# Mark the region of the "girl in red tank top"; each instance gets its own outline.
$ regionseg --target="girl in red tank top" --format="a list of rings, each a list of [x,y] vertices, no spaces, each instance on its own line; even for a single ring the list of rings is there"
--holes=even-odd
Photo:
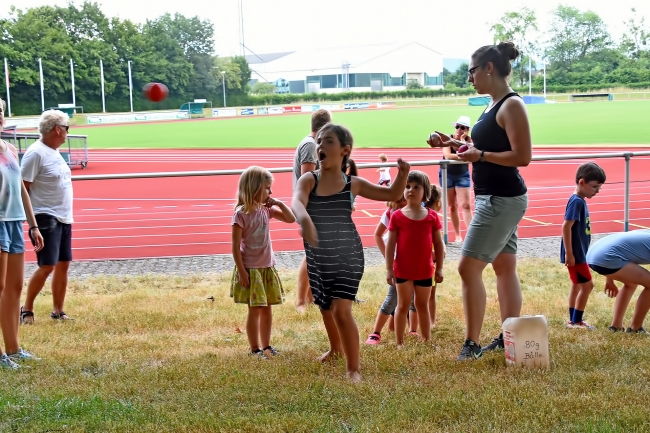
[[[386,249],[387,282],[397,287],[398,302],[394,318],[397,344],[402,347],[407,315],[411,299],[415,292],[415,309],[419,312],[418,319],[423,339],[428,342],[430,335],[430,318],[428,305],[434,278],[437,283],[443,282],[444,246],[441,233],[441,224],[436,212],[423,207],[421,203],[430,200],[431,186],[428,176],[420,171],[413,171],[409,173],[404,194],[407,203],[405,207],[392,213],[388,229],[389,233]]]

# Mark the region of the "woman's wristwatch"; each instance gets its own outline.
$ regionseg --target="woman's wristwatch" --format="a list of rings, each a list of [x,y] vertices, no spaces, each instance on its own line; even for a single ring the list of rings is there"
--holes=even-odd
[[[481,150],[480,156],[478,161],[481,162],[485,162],[484,155],[485,150]]]

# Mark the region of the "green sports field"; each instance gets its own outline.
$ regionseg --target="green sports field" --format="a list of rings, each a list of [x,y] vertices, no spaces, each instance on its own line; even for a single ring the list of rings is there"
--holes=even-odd
[[[310,127],[310,114],[297,114],[184,122],[168,122],[152,124],[121,125],[73,129],[75,134],[88,135],[89,148],[245,148],[259,147],[274,148],[294,148],[302,133],[307,134]],[[650,144],[650,101],[636,101],[572,103],[565,103],[528,106],[534,145]],[[452,131],[452,123],[461,115],[469,115],[473,123],[485,107],[453,106],[441,107],[375,110],[333,113],[333,121],[349,127],[355,138],[355,147],[417,147],[423,145],[428,134],[434,130]]]

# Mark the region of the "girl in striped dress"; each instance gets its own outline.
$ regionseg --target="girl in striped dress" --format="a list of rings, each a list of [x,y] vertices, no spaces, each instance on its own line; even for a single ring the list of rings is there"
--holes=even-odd
[[[356,296],[364,270],[364,253],[362,244],[351,215],[355,197],[359,196],[378,201],[396,201],[402,196],[410,166],[399,158],[398,162],[399,174],[390,188],[373,184],[364,179],[345,173],[349,163],[353,144],[352,134],[344,127],[328,123],[317,133],[317,152],[320,164],[320,170],[304,174],[298,181],[292,204],[292,209],[300,225],[306,254],[310,286],[316,303],[320,308],[331,348],[320,358],[323,362],[342,354],[346,357],[347,377],[355,382],[361,379],[359,355],[359,330],[352,315],[352,303]]]

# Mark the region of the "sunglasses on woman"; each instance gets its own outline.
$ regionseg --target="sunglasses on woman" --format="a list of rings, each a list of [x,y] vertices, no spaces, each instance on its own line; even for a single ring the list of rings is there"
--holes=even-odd
[[[469,127],[467,127],[463,125],[456,125],[456,129],[460,129],[464,131],[469,129],[467,128]]]

